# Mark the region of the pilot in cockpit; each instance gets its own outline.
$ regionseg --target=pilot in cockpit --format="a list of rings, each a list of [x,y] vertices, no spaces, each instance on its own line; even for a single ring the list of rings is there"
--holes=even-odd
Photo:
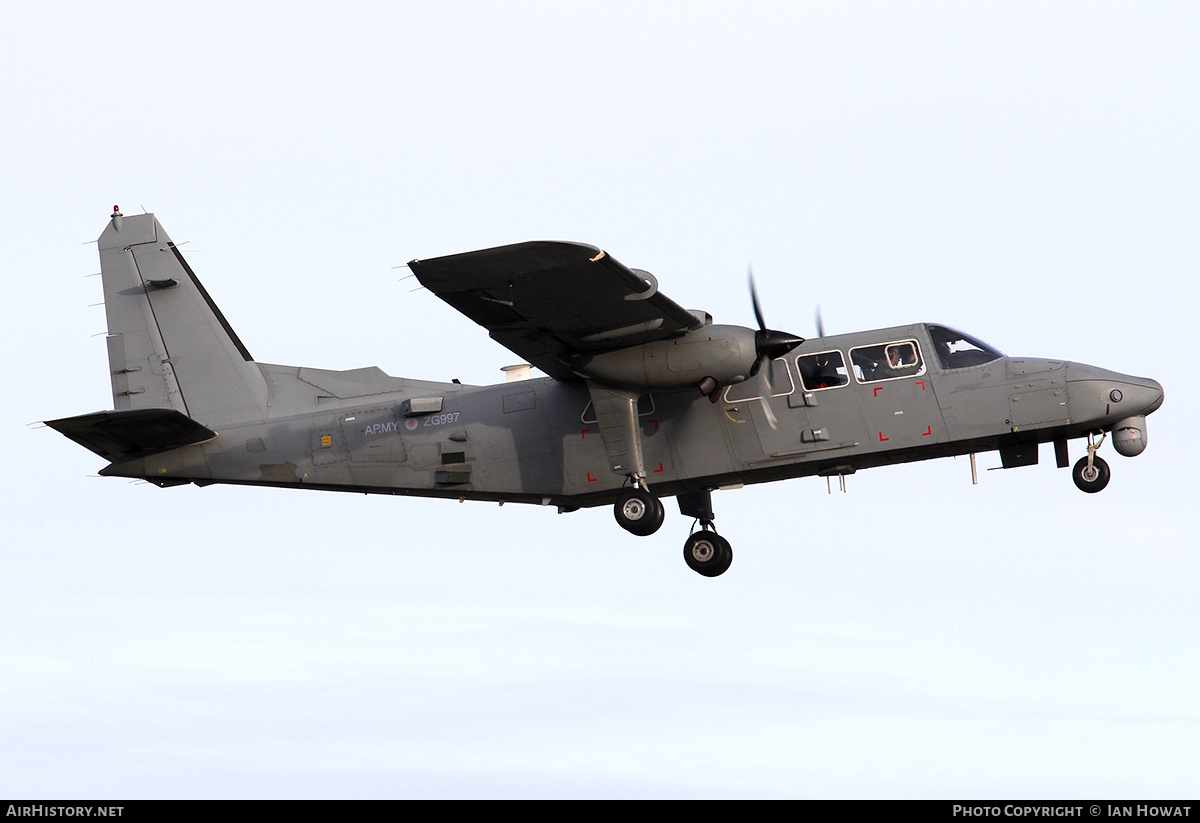
[[[894,375],[899,376],[907,373],[917,366],[917,358],[914,346],[910,343],[892,344],[886,348],[887,367]]]
[[[876,369],[875,379],[886,379],[890,377],[904,377],[916,370],[917,366],[917,350],[912,343],[893,343],[884,353],[887,362]]]

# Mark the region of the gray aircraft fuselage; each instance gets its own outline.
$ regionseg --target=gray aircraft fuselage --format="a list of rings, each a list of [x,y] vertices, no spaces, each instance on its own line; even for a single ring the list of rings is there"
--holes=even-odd
[[[913,339],[923,351],[933,351],[926,324],[811,339],[772,366],[772,398],[762,377],[728,387],[717,403],[688,390],[648,392],[638,406],[649,484],[660,495],[814,475],[846,474],[874,466],[996,450],[1025,466],[1039,443],[1079,438],[1158,408],[1163,394],[1155,382],[1079,364],[1045,359],[1000,357],[983,364],[947,371],[927,361],[922,374],[861,383],[855,374],[843,386],[805,390],[794,363],[809,353],[839,351],[848,363],[851,349]],[[168,484],[178,481],[236,483],[465,499],[538,503],[568,508],[609,504],[624,485],[624,478],[610,471],[586,386],[541,378],[481,387],[390,378],[377,369],[336,372],[260,364],[275,390],[267,418],[222,426],[215,440],[119,463],[100,472]],[[406,411],[404,402],[423,399],[434,412]],[[768,402],[777,423],[772,427],[762,406]]]

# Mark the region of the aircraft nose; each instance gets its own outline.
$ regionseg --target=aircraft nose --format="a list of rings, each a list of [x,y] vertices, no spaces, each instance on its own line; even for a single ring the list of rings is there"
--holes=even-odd
[[[1074,418],[1078,420],[1146,415],[1158,409],[1163,404],[1164,392],[1162,385],[1156,380],[1118,373],[1081,364],[1070,363],[1068,367],[1068,381],[1076,406]]]
[[[1161,385],[1156,381],[1148,378],[1145,382],[1149,385],[1145,386],[1152,394],[1152,400],[1150,404],[1142,414],[1148,414],[1160,408],[1163,402],[1165,394]]]
[[[1129,406],[1138,409],[1138,414],[1147,415],[1161,407],[1164,399],[1164,390],[1160,383],[1153,379],[1132,377],[1126,376],[1122,382]]]

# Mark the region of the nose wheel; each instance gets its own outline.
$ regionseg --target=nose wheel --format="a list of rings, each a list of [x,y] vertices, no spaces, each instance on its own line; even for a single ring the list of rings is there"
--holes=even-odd
[[[1088,457],[1081,458],[1075,465],[1072,474],[1074,482],[1079,489],[1087,493],[1097,493],[1106,487],[1111,477],[1111,472],[1107,463],[1096,455],[1090,459],[1090,466]]]
[[[1098,442],[1093,442],[1092,435],[1088,435],[1088,454],[1075,464],[1072,474],[1075,485],[1081,490],[1087,493],[1098,493],[1106,487],[1111,477],[1111,472],[1106,462],[1095,454],[1104,441],[1103,434]]]

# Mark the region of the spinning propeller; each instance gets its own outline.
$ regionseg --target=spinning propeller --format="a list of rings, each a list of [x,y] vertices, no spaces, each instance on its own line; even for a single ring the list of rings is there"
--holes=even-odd
[[[757,293],[752,268],[748,273],[749,287],[754,311],[759,328],[755,333],[755,342],[757,361],[751,371],[752,377],[760,370],[765,362],[784,356],[804,342],[804,338],[790,333],[768,329]]]
[[[762,368],[764,364],[769,364],[765,377],[768,396],[772,390],[769,366],[770,361],[784,356],[804,342],[804,338],[790,333],[768,329],[757,293],[752,270],[748,268],[748,282],[755,316],[759,327],[755,334],[755,344],[757,360],[751,371],[751,376],[756,375]],[[776,428],[777,421],[766,397],[761,398],[763,411],[772,430]]]

